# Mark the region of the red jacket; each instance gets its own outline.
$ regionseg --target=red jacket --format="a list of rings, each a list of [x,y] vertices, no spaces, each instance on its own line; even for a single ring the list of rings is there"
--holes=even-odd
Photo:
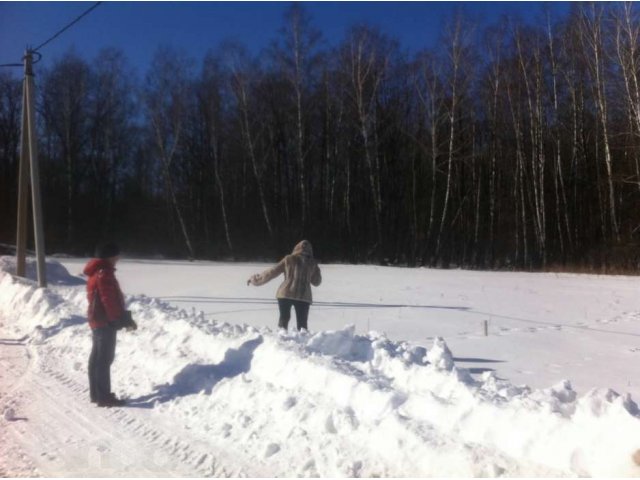
[[[103,327],[122,318],[125,311],[124,298],[119,286],[118,282],[115,277],[115,268],[109,261],[102,259],[93,259],[88,262],[84,269],[84,274],[89,277],[87,282],[88,316],[89,324],[92,329]]]

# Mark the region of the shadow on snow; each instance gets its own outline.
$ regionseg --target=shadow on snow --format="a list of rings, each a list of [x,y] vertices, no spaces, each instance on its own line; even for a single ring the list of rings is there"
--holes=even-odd
[[[172,384],[164,384],[156,387],[154,393],[128,400],[127,407],[151,409],[156,402],[163,403],[168,402],[176,398],[200,393],[204,391],[205,394],[210,395],[215,385],[223,379],[235,377],[250,370],[254,351],[263,341],[262,337],[258,337],[244,342],[239,348],[227,350],[223,361],[217,364],[204,365],[200,364],[190,364],[184,367],[174,378]]]

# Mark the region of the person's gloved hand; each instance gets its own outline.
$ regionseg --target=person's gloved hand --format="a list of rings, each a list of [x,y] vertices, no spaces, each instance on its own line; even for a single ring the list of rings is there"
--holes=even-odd
[[[117,331],[118,331],[125,327],[124,326],[123,322],[121,319],[116,321],[110,322],[108,323],[108,327],[109,327]]]
[[[124,313],[120,320],[118,322],[118,329],[124,328],[128,331],[132,331],[137,329],[137,325],[132,318],[131,312],[127,310]]]

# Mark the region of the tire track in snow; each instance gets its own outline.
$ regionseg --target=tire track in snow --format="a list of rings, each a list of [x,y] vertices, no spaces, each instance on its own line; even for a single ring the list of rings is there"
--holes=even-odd
[[[69,388],[70,382],[61,383],[54,376],[47,377],[47,369],[32,374],[23,387],[24,396],[28,398],[37,398],[38,402],[31,402],[40,408],[32,407],[30,402],[22,402],[21,408],[29,419],[29,427],[20,432],[22,436],[21,442],[39,465],[41,471],[48,476],[101,476],[119,473],[148,476],[171,473],[168,469],[155,468],[144,461],[136,462],[139,458],[131,459],[131,452],[140,452],[143,457],[148,451],[138,441],[113,430],[113,426],[106,421],[96,407],[87,401],[85,405],[78,403],[78,394],[83,393],[81,388]],[[136,471],[130,470],[135,465]]]
[[[2,371],[2,378],[0,396],[0,411],[2,415],[0,422],[1,426],[0,431],[0,477],[7,477],[23,476],[32,477],[39,476],[39,472],[22,447],[13,438],[15,429],[20,428],[19,422],[25,421],[18,414],[15,419],[9,412],[5,417],[6,410],[10,408],[14,411],[20,399],[16,394],[24,383],[26,377],[32,368],[33,361],[25,345],[17,343],[10,346],[0,344],[0,367]]]
[[[136,437],[133,450],[125,448],[120,449],[120,453],[139,450],[141,443],[145,448],[152,447],[154,465],[158,466],[160,472],[164,472],[167,467],[170,472],[183,477],[189,470],[198,476],[235,477],[249,475],[256,470],[246,462],[241,461],[235,456],[232,461],[221,462],[221,457],[231,458],[230,454],[222,452],[221,446],[212,446],[188,437],[185,432],[176,432],[178,426],[174,418],[169,418],[168,422],[149,409],[136,409],[129,407],[102,409],[91,405],[99,414],[113,421],[128,433],[128,438]],[[44,365],[42,372],[76,394],[84,395],[80,402],[88,402],[88,388],[67,374]],[[153,471],[141,472],[137,470],[133,473],[154,476],[159,472]],[[111,445],[122,438],[105,431],[111,438]],[[91,433],[90,424],[85,426],[87,433]],[[85,423],[89,420],[85,417],[82,421]]]
[[[14,438],[11,446],[4,449],[3,455],[13,457],[13,463],[5,469],[0,464],[0,471],[12,476],[23,472],[32,477],[37,470],[32,465],[37,464],[44,476],[99,476],[124,473],[134,476],[179,476],[192,475],[239,476],[245,473],[238,469],[225,469],[213,454],[200,451],[187,441],[174,439],[176,431],[163,432],[147,423],[152,419],[140,419],[122,409],[101,409],[88,402],[88,389],[86,385],[47,364],[41,364],[36,368],[35,355],[31,354],[27,365],[18,372],[18,379],[2,397],[4,405],[10,404],[28,424],[13,423],[11,431],[3,430]],[[25,457],[24,450],[33,461],[26,465],[17,465],[18,458]],[[20,366],[3,360],[8,371],[17,371]],[[37,410],[32,408],[34,398],[39,398],[38,405],[46,405],[46,410]],[[33,348],[22,347],[26,355]],[[114,432],[114,426],[123,428]]]

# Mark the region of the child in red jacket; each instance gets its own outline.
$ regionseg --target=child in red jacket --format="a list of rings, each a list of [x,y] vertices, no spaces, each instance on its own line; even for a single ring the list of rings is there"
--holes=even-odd
[[[110,367],[115,357],[116,331],[122,328],[133,329],[137,328],[124,304],[124,298],[115,275],[115,266],[120,257],[120,250],[116,244],[108,243],[97,248],[96,257],[88,262],[84,269],[84,273],[88,276],[87,287],[87,296],[89,304],[88,313],[88,319],[92,332],[92,350],[90,355],[88,369],[91,401],[102,407],[120,406],[126,403],[111,392]]]

